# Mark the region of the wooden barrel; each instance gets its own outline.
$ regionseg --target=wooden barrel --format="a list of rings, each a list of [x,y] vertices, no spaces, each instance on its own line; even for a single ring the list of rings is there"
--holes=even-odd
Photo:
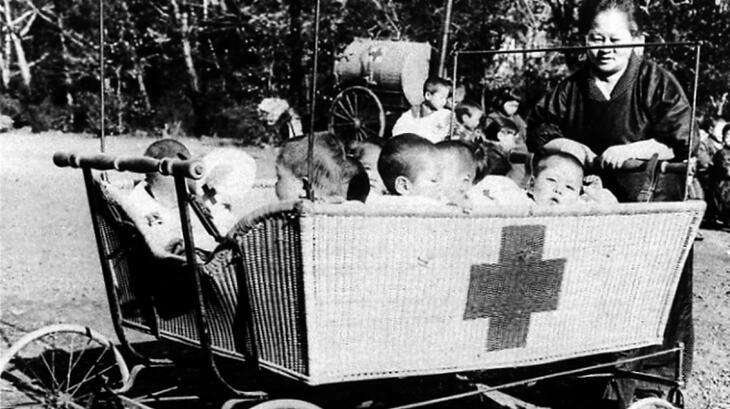
[[[431,54],[431,46],[427,43],[400,41],[387,41],[358,38],[348,45],[335,62],[334,70],[338,83],[366,80],[375,90],[402,91],[410,104],[415,105],[420,104],[423,99],[422,87],[429,74],[429,65]]]

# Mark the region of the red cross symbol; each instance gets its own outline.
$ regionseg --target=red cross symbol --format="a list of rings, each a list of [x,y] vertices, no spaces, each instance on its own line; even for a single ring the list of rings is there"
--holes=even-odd
[[[383,58],[380,58],[384,55],[382,47],[374,47],[369,50],[369,56],[372,62],[377,62]]]
[[[545,235],[545,226],[535,225],[507,226],[502,231],[500,254],[498,263],[475,265],[471,266],[471,275],[464,316],[464,320],[490,318],[487,338],[487,351],[491,351],[525,347],[532,313],[557,310],[560,292],[566,259],[542,260]]]

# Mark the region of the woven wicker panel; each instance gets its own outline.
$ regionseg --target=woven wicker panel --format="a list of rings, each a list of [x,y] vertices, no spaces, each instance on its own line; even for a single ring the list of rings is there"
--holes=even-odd
[[[257,347],[260,361],[268,368],[299,377],[304,376],[308,373],[306,361],[303,301],[303,289],[301,269],[301,236],[297,213],[289,203],[260,210],[240,222],[232,231],[232,235],[236,240],[242,252],[244,269],[253,313]]]
[[[239,264],[234,259],[234,251],[222,248],[215,252],[215,256],[200,268],[201,283],[207,318],[207,322],[212,345],[215,349],[228,355],[242,358],[246,349],[245,328],[241,322],[243,318],[238,310],[238,288]],[[181,304],[183,309],[168,317],[160,317],[160,323],[161,334],[168,337],[185,340],[195,344],[199,344],[199,337],[194,310],[193,293],[187,292],[178,296],[187,298],[187,302]],[[186,283],[182,286],[186,289],[192,289],[192,283]]]
[[[504,209],[467,215],[456,212],[415,213],[402,210],[374,211],[364,208],[351,212],[345,207],[321,206],[301,217],[302,227],[307,317],[309,365],[308,383],[315,384],[362,379],[530,365],[660,343],[677,282],[704,208],[702,203],[621,205],[610,208],[534,213]]]
[[[148,297],[140,293],[138,285],[134,279],[133,273],[139,269],[143,261],[147,256],[139,245],[139,238],[132,233],[129,225],[124,223],[121,211],[104,195],[104,182],[95,182],[95,191],[89,193],[95,197],[98,208],[91,210],[92,217],[96,218],[99,226],[101,245],[104,259],[100,263],[107,263],[110,269],[121,309],[123,321],[127,321],[145,328],[149,330],[148,318],[151,313]]]

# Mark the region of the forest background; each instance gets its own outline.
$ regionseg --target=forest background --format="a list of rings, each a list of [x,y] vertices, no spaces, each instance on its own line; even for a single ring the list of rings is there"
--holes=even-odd
[[[314,16],[314,0],[116,0],[103,2],[104,30],[105,131],[112,134],[177,132],[197,136],[207,135],[236,138],[245,144],[276,143],[277,134],[262,123],[256,108],[262,97],[278,96],[286,99],[306,118],[309,114]],[[35,131],[53,130],[100,133],[100,2],[96,0],[0,0],[0,113],[13,119],[15,127],[30,126]],[[322,0],[316,130],[326,128],[327,110],[339,89],[332,72],[336,56],[356,37],[430,42],[437,56],[445,11],[445,0]],[[578,0],[454,0],[448,49],[509,49],[582,44],[577,31]],[[728,116],[730,112],[730,0],[637,0],[647,41],[702,41],[697,108],[704,115]],[[516,87],[525,95],[524,109],[579,62],[576,54],[544,53],[528,57],[522,54],[475,57],[465,63],[457,78],[466,85],[468,97],[488,104],[490,93],[503,85]],[[673,72],[691,94],[695,55],[690,47],[658,48],[650,54]]]

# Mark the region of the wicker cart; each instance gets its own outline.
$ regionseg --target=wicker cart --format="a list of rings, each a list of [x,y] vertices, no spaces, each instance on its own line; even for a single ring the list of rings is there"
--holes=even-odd
[[[440,207],[429,210],[288,202],[261,208],[239,222],[209,259],[202,261],[195,254],[185,177],[200,177],[202,164],[189,161],[58,154],[54,158],[56,165],[82,168],[113,324],[122,346],[121,351],[108,339],[85,327],[68,325],[45,328],[25,336],[0,359],[2,374],[40,406],[79,408],[107,402],[145,408],[171,398],[176,386],[139,395],[133,384],[144,368],[171,364],[157,356],[146,356],[130,344],[126,329],[152,334],[159,340],[202,352],[199,366],[207,367],[229,399],[223,407],[290,408],[355,408],[376,400],[378,407],[405,408],[429,406],[557,378],[634,377],[671,387],[669,400],[640,401],[641,407],[681,407],[681,346],[616,359],[611,353],[661,344],[675,290],[704,211],[703,202],[631,204],[562,210],[490,208],[468,212]],[[105,182],[94,170],[124,169],[140,172],[160,171],[176,178],[186,253],[184,263],[153,258]],[[620,365],[662,355],[678,356],[676,376],[661,377],[622,370]],[[411,389],[415,394],[389,393]],[[519,373],[508,378],[503,371]]]

